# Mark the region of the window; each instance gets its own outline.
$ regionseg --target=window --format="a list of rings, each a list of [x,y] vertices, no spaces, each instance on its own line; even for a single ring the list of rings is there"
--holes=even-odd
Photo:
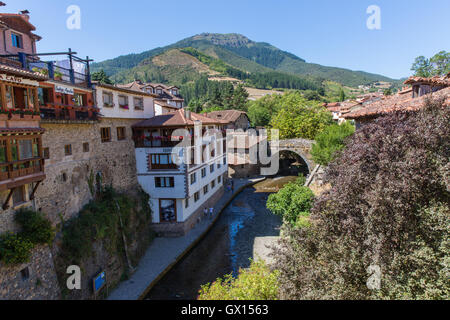
[[[23,48],[23,45],[22,36],[14,33],[11,33],[12,39],[12,46],[18,48]]]
[[[209,192],[209,188],[207,184],[205,187],[204,185],[203,191],[205,195]]]
[[[6,107],[9,109],[13,109],[14,107],[14,90],[12,86],[6,86]]]
[[[197,191],[194,195],[194,201],[197,202],[200,200],[200,193],[198,192]]]
[[[0,163],[3,163],[1,164],[8,162],[7,159],[7,141],[5,140],[1,140],[0,143]]]
[[[69,145],[65,145],[64,150],[65,148],[65,155],[68,156],[72,155],[72,147],[69,143]]]
[[[201,174],[202,178],[206,177],[206,168],[204,168],[201,170]]]
[[[118,127],[117,130],[117,138],[120,142],[120,140],[125,140],[126,138],[126,128],[124,127]]]
[[[101,128],[101,140],[103,143],[106,142],[110,142],[111,140],[111,128],[107,127],[109,128]]]
[[[63,172],[61,177],[63,182],[66,182],[67,180],[67,173],[64,172],[64,174]]]
[[[112,93],[103,91],[103,101],[104,107],[114,107],[113,99],[113,95]]]
[[[123,95],[119,95],[118,100],[119,98],[119,104],[120,108],[127,109],[129,109],[128,102],[128,97]]]
[[[221,184],[222,180],[222,178],[220,175],[218,178],[218,184]]]
[[[174,177],[156,177],[155,180],[155,187],[158,188],[174,188]]]
[[[220,161],[217,165],[217,168],[220,169],[222,165],[221,165]]]
[[[226,165],[227,164],[227,160],[225,156],[223,159],[223,164]]]
[[[85,152],[85,153],[90,151],[89,143],[85,142],[87,143],[83,143],[83,152]]]
[[[29,267],[28,267],[24,268],[24,269],[20,271],[22,280],[25,281],[29,279],[30,278],[30,274]]]
[[[216,184],[216,183],[214,179],[211,183],[211,189],[214,189]]]
[[[211,165],[210,166],[210,172],[213,173],[215,169],[215,165],[213,164]]]
[[[151,160],[151,169],[176,169],[177,165],[173,163],[172,155],[170,154],[153,154],[149,156]]]
[[[25,186],[16,187],[13,193],[13,205],[16,206],[23,204],[26,201],[25,196]]]
[[[134,101],[134,106],[136,110],[144,110],[144,103],[143,98],[136,98],[135,96]]]
[[[87,96],[84,94],[75,93],[74,95],[75,105],[78,106],[86,106],[87,104]]]
[[[188,208],[189,206],[189,198],[186,198],[185,201],[185,208]]]
[[[198,174],[194,173],[190,175],[190,183],[192,186],[195,182],[196,184],[196,177],[197,175]]]
[[[163,223],[168,223],[175,222],[177,221],[176,206],[176,200],[174,199],[160,199],[159,203],[160,207],[160,222]]]

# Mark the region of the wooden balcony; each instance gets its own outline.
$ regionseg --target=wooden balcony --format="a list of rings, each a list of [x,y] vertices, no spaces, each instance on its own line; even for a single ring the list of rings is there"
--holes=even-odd
[[[0,191],[14,188],[23,185],[44,180],[45,179],[44,166],[44,158],[34,158],[26,160],[0,164]]]

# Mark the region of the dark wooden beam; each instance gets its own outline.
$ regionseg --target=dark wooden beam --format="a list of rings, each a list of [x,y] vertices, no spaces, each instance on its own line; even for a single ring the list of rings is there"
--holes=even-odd
[[[9,193],[4,203],[2,208],[4,209],[2,210],[7,210],[10,206],[9,207],[9,202],[11,198],[13,193],[16,188],[12,188]]]
[[[35,196],[35,192],[36,192],[39,185],[40,185],[41,181],[38,181],[34,187],[31,195],[30,196],[30,200],[34,200]]]

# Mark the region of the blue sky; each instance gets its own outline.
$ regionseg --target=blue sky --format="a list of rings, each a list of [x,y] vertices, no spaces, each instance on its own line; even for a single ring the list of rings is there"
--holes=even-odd
[[[31,21],[37,28],[36,33],[43,37],[38,46],[38,52],[52,52],[65,50],[70,47],[81,56],[87,55],[99,61],[130,53],[136,53],[173,43],[184,38],[203,32],[240,33],[255,41],[267,42],[283,50],[293,53],[309,62],[377,73],[396,78],[408,76],[415,57],[422,55],[429,57],[442,50],[450,51],[450,0],[444,0],[291,0],[229,0],[225,1],[205,0],[173,0],[169,1],[141,0],[114,1],[110,0],[3,0],[8,6],[0,8],[4,12],[16,12],[27,8],[31,13]],[[369,30],[366,26],[367,15],[366,10],[369,5],[378,5],[381,9],[381,30]],[[81,10],[81,30],[67,30],[66,25],[68,5],[78,5]]]

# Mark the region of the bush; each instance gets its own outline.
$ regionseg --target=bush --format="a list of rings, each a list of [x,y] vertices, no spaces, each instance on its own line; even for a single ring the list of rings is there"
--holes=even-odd
[[[214,283],[205,285],[200,289],[198,300],[277,300],[279,287],[277,279],[278,275],[278,271],[271,271],[265,263],[261,261],[251,263],[250,269],[240,269],[238,278],[233,278],[231,274],[224,277],[224,279],[217,279]]]
[[[6,264],[20,264],[28,262],[31,256],[31,251],[34,247],[33,243],[20,235],[16,234],[8,234],[0,236],[0,261],[2,261]]]
[[[55,236],[55,233],[52,227],[51,222],[47,219],[41,214],[30,210],[21,210],[16,213],[15,218],[16,222],[20,224],[22,228],[22,236],[28,239],[31,243],[36,244],[51,244]]]
[[[38,244],[51,244],[54,238],[55,234],[50,221],[41,214],[25,209],[17,212],[15,218],[16,222],[21,225],[22,231],[17,234],[8,234],[0,236],[0,260],[7,264],[19,264],[28,262],[31,255],[31,250]]]
[[[305,222],[305,218],[309,217],[310,211],[314,202],[314,193],[307,187],[303,186],[304,182],[304,179],[299,179],[301,183],[290,183],[285,186],[277,193],[270,195],[267,202],[267,208],[273,213],[282,217],[284,221],[293,225],[298,224],[299,227]]]
[[[346,138],[350,136],[355,132],[355,127],[348,122],[346,122],[341,125],[334,124],[328,127],[322,132],[316,136],[315,140],[316,142],[313,146],[311,152],[314,161],[319,164],[326,166],[332,161],[334,160],[340,150],[344,149]]]
[[[346,150],[328,168],[327,179],[332,188],[320,196],[311,212],[311,227],[287,230],[279,248],[275,253],[276,267],[280,272],[280,297],[286,299],[439,299],[450,299],[449,260],[450,212],[449,208],[450,188],[448,177],[450,152],[450,108],[443,105],[442,101],[429,102],[425,109],[414,113],[395,113],[379,118],[356,132],[347,145]],[[381,290],[370,290],[367,285],[371,265],[381,269]]]

